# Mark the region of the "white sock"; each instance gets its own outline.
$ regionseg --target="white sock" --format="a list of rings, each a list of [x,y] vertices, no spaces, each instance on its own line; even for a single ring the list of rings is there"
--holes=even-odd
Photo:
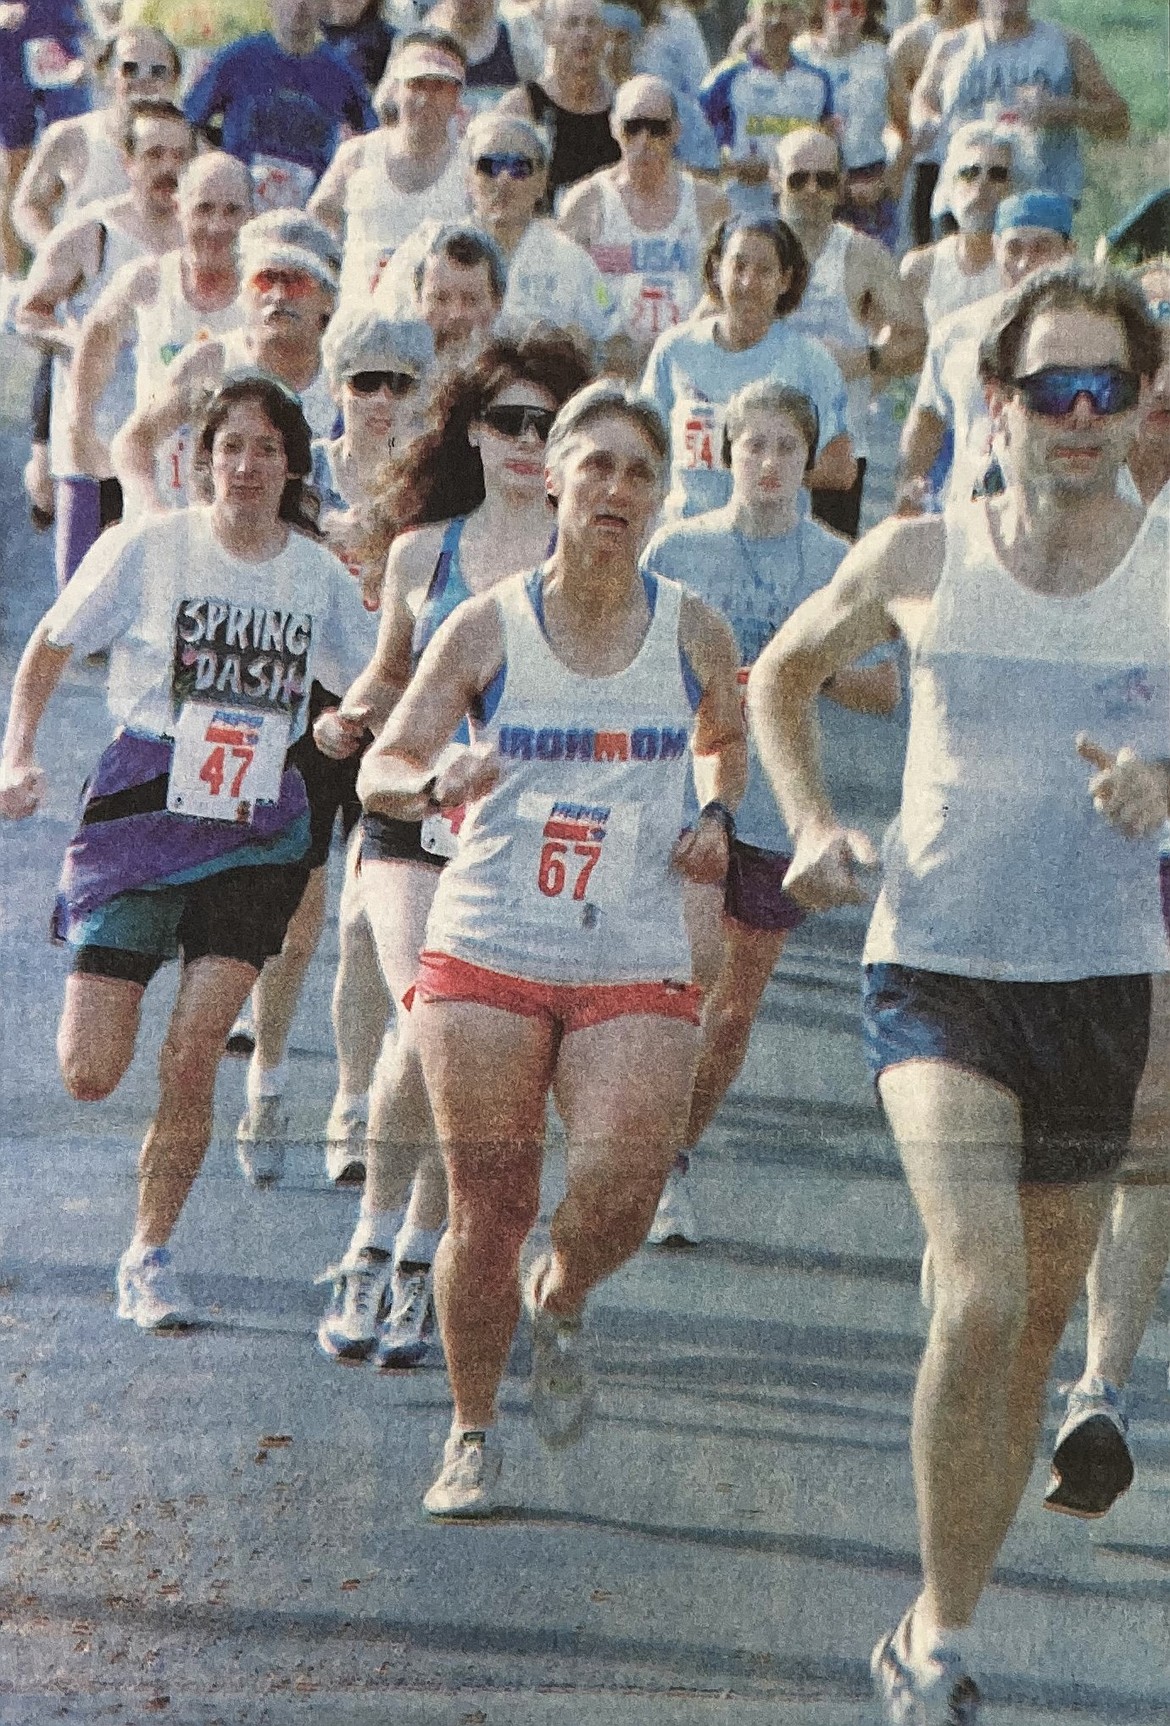
[[[971,1635],[970,1627],[942,1626],[936,1623],[926,1611],[921,1596],[912,1609],[910,1622],[909,1653],[911,1665],[920,1671],[924,1671],[933,1663],[937,1664],[944,1655],[954,1654],[965,1660],[968,1651]]]
[[[444,1232],[445,1225],[433,1230],[424,1230],[405,1222],[397,1237],[395,1244],[395,1264],[406,1263],[432,1265],[440,1241]]]
[[[368,1119],[369,1095],[368,1091],[353,1093],[337,1090],[332,1107],[333,1112],[351,1114]]]
[[[136,1231],[125,1255],[131,1264],[140,1264],[148,1254],[157,1249],[160,1243],[149,1241],[145,1239],[140,1229]]]
[[[401,1207],[385,1210],[368,1209],[363,1200],[359,1216],[350,1245],[350,1253],[355,1254],[368,1247],[376,1248],[390,1254],[394,1251],[395,1241],[403,1223],[404,1213]]]
[[[253,1102],[266,1098],[278,1098],[282,1096],[286,1086],[288,1074],[288,1064],[287,1059],[281,1061],[277,1067],[267,1069],[260,1067],[254,1054],[249,1064],[246,1087],[249,1101]]]

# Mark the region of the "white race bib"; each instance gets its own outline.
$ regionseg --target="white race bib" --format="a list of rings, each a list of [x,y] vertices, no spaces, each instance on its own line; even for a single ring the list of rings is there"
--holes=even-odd
[[[261,155],[252,158],[250,171],[254,186],[256,212],[280,208],[303,208],[314,189],[317,176],[310,167],[281,158]]]
[[[706,400],[694,400],[680,403],[672,416],[672,446],[678,454],[677,463],[685,470],[713,471],[722,467],[722,443],[724,412],[721,406]]]
[[[279,799],[291,723],[289,714],[223,707],[213,702],[187,700],[182,704],[175,730],[175,744],[168,786],[167,809],[175,813],[242,824],[250,822],[255,803],[276,803]]]
[[[518,832],[512,846],[511,882],[527,916],[558,924],[590,926],[598,911],[622,905],[630,896],[636,862],[639,810],[636,804],[587,804],[558,799],[534,791],[520,795]]]

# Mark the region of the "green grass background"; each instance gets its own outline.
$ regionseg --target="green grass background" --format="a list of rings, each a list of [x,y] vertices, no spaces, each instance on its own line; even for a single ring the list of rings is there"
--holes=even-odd
[[[1086,249],[1146,194],[1170,183],[1170,9],[1165,0],[1036,0],[1035,13],[1080,31],[1089,39],[1108,74],[1131,106],[1131,137],[1122,144],[1090,143],[1087,152],[1087,184],[1077,226],[1078,237]]]

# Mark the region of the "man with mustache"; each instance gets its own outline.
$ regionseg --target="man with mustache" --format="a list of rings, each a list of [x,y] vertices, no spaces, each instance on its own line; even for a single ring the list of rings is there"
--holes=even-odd
[[[178,247],[183,240],[174,203],[180,175],[194,151],[193,131],[180,110],[164,98],[148,97],[130,102],[123,140],[128,193],[89,205],[55,231],[35,259],[16,311],[18,333],[54,355],[53,408],[50,426],[50,456],[56,495],[58,586],[63,587],[102,529],[121,517],[122,495],[111,474],[96,477],[79,471],[72,449],[67,413],[69,372],[84,315],[118,268],[145,254],[161,255]],[[133,407],[134,375],[131,351],[127,349],[100,404],[97,433],[107,440]]]

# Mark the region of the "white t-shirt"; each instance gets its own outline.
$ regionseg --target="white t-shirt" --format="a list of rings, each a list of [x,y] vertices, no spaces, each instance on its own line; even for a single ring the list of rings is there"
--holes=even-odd
[[[979,345],[1005,297],[998,292],[945,317],[932,331],[914,405],[932,411],[953,433],[954,447],[947,499],[955,503],[969,501],[975,487],[985,475],[992,457],[992,428],[982,384],[977,373]]]
[[[376,641],[376,622],[363,608],[359,586],[331,551],[293,530],[279,555],[256,563],[228,554],[213,532],[210,507],[197,507],[113,528],[99,538],[45,618],[48,643],[84,654],[110,650],[107,702],[117,725],[155,736],[173,735],[177,701],[188,692],[241,705],[268,706],[291,713],[290,743],[304,731],[309,688],[314,677],[331,690],[345,690],[367,663]]]
[[[603,345],[615,331],[616,305],[604,278],[589,254],[546,219],[535,219],[526,230],[508,266],[507,287],[499,319],[502,325],[528,326],[542,320],[563,328],[577,326],[589,340]],[[373,303],[389,317],[418,317],[414,280],[417,265],[425,256],[441,225],[437,220],[422,223],[397,250],[383,272]]]

